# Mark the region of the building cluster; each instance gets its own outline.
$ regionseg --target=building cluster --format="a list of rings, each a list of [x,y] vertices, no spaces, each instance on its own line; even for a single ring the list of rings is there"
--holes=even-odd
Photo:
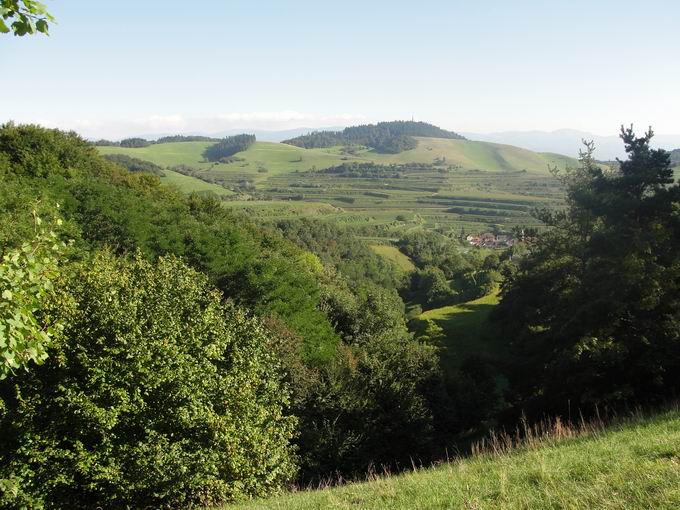
[[[467,242],[474,246],[489,248],[505,248],[513,246],[514,240],[511,235],[505,234],[482,233],[484,234],[471,234],[466,237]]]

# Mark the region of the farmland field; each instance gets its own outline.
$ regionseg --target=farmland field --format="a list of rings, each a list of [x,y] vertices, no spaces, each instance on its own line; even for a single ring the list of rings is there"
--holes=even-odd
[[[548,169],[576,164],[575,159],[553,154],[537,153],[516,147],[482,142],[420,137],[416,148],[396,154],[382,154],[366,148],[349,151],[342,147],[306,149],[280,143],[256,142],[247,150],[236,154],[229,163],[213,163],[203,160],[202,153],[212,142],[184,142],[157,144],[141,148],[99,147],[103,154],[125,154],[169,168],[184,165],[183,173],[169,172],[163,180],[187,192],[211,191],[222,198],[224,206],[245,211],[248,215],[266,220],[295,217],[324,217],[355,228],[363,236],[396,237],[408,230],[423,228],[455,233],[538,225],[530,214],[533,207],[555,207],[561,203],[561,188]],[[323,170],[349,163],[372,163],[380,165],[397,165],[392,175],[341,176]]]

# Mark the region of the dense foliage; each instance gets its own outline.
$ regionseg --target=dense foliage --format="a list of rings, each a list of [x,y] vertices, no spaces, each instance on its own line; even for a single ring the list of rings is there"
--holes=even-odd
[[[242,135],[229,136],[206,148],[203,153],[204,158],[214,162],[221,161],[225,158],[228,158],[239,152],[247,150],[251,145],[255,143],[256,139],[255,135],[241,134]]]
[[[464,139],[461,135],[423,122],[405,121],[395,121],[391,122],[383,122],[373,125],[364,125],[349,127],[341,131],[326,131],[316,132],[283,141],[288,144],[306,148],[321,148],[342,145],[356,145],[369,147],[384,153],[397,153],[407,150],[413,149],[417,146],[417,142],[413,137],[417,136],[456,139]]]
[[[57,285],[60,291],[41,312],[50,320],[60,319],[65,326],[45,363],[0,384],[0,396],[5,406],[0,413],[0,477],[15,490],[5,490],[0,501],[7,508],[46,506],[50,508],[134,508],[214,503],[268,493],[293,476],[294,467],[290,442],[295,420],[284,415],[288,392],[280,384],[279,366],[270,349],[271,339],[261,324],[236,308],[225,306],[206,278],[171,257],[151,263],[138,256],[131,261],[102,252],[75,265]]]
[[[47,350],[55,334],[61,326],[59,321],[52,322],[44,320],[40,312],[54,296],[54,288],[53,281],[58,273],[58,254],[62,247],[57,240],[54,232],[46,230],[42,224],[42,219],[34,213],[35,237],[31,242],[24,243],[20,248],[10,249],[0,255],[0,381],[19,369],[28,369],[30,362],[41,363],[47,358]]]
[[[151,162],[132,157],[124,154],[109,154],[102,157],[125,168],[132,173],[143,172],[155,175],[161,177],[165,175],[162,167]]]
[[[304,253],[276,235],[261,230],[221,208],[218,203],[196,197],[187,200],[175,191],[161,186],[157,177],[143,173],[131,174],[100,157],[94,149],[75,135],[29,126],[8,126],[0,130],[0,172],[4,157],[9,161],[0,193],[0,242],[19,246],[32,230],[29,205],[36,196],[44,196],[43,204],[61,203],[67,233],[73,237],[78,248],[87,249],[107,244],[120,252],[139,250],[149,258],[169,254],[185,257],[193,266],[206,273],[225,295],[262,314],[275,314],[306,340],[303,349],[309,360],[331,357],[338,337],[318,307],[320,289],[313,274],[300,264]]]
[[[411,274],[410,283],[402,292],[406,300],[420,304],[423,309],[430,309],[474,299],[486,295],[496,287],[500,280],[499,272],[501,261],[497,255],[484,250],[474,249],[463,252],[458,241],[434,232],[421,230],[408,233],[397,242],[399,249],[413,261],[419,269]]]
[[[544,213],[541,218],[552,228],[537,239],[517,271],[508,274],[498,315],[513,346],[515,356],[511,377],[516,405],[536,412],[566,412],[569,407],[586,409],[595,405],[617,405],[634,402],[647,402],[678,392],[680,367],[680,185],[674,184],[668,153],[650,148],[651,132],[637,139],[631,130],[624,130],[622,136],[628,157],[616,171],[607,172],[592,160],[592,145],[582,156],[582,167],[563,176],[567,192],[567,209],[562,212]]]
[[[366,243],[358,239],[351,230],[342,227],[333,222],[304,219],[299,220],[282,220],[277,222],[276,226],[286,238],[317,255],[326,264],[334,267],[352,282],[357,284],[367,280],[387,288],[397,288],[400,284],[392,266],[383,258],[375,254]]]

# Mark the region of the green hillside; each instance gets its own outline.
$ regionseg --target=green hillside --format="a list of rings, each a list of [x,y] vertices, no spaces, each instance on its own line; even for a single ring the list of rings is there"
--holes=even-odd
[[[550,166],[563,167],[567,164],[575,164],[575,160],[564,156],[538,153],[512,146],[476,141],[418,137],[418,146],[414,149],[395,154],[384,154],[368,149],[359,150],[356,154],[344,154],[341,147],[309,149],[274,142],[257,142],[248,149],[235,155],[243,160],[227,164],[221,163],[217,165],[203,161],[202,153],[212,142],[183,142],[156,144],[140,148],[98,147],[103,154],[125,154],[150,161],[163,166],[185,165],[217,171],[256,173],[261,168],[275,174],[308,170],[314,167],[319,169],[326,168],[349,161],[369,161],[381,164],[432,163],[437,160],[466,169],[497,172],[512,171],[524,171],[546,175]]]
[[[410,272],[416,270],[416,267],[408,256],[402,253],[397,247],[383,244],[374,244],[369,246],[374,252],[392,262],[403,272]]]
[[[680,414],[677,409],[654,418],[642,419],[576,437],[561,439],[550,438],[519,449],[498,455],[486,454],[398,476],[379,477],[370,482],[351,484],[336,488],[299,492],[271,499],[222,508],[229,509],[291,510],[338,509],[394,510],[407,509],[569,509],[580,510],[603,509],[680,509]],[[571,431],[562,429],[558,436],[569,436]]]
[[[167,169],[163,171],[165,175],[160,179],[166,184],[173,185],[187,193],[198,192],[212,192],[220,196],[226,196],[233,195],[233,192],[215,184],[208,183],[192,177],[188,176]]]

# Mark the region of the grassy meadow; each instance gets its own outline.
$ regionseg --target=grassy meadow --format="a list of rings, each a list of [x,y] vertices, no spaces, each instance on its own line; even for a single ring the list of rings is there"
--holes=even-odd
[[[501,444],[497,450],[450,462],[436,467],[421,469],[397,476],[374,476],[370,481],[317,490],[305,490],[270,499],[223,507],[222,510],[252,509],[265,510],[358,509],[366,510],[510,509],[567,509],[580,510],[601,509],[614,510],[649,509],[670,510],[680,508],[680,412],[676,409],[650,418],[635,418],[607,428],[587,427],[580,432],[569,427],[557,424],[542,437],[536,437],[518,448],[505,449]]]
[[[432,321],[442,328],[445,336],[440,354],[442,366],[449,372],[455,371],[462,361],[472,355],[478,355],[493,359],[502,358],[505,347],[489,320],[489,314],[499,300],[498,290],[486,296],[469,302],[429,310],[421,314],[418,318],[419,323],[416,328],[425,326],[428,321]]]

